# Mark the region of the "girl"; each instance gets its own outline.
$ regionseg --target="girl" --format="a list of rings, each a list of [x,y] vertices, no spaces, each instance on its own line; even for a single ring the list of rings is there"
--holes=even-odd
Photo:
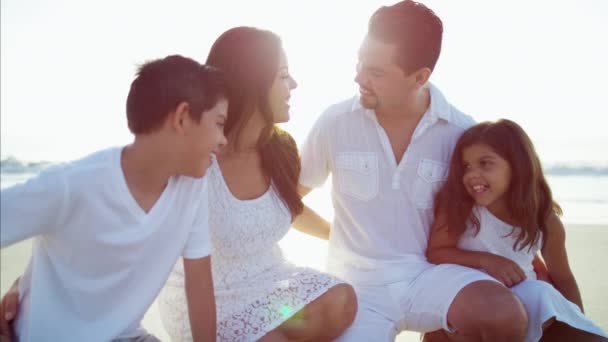
[[[283,341],[290,340],[313,341],[329,341],[338,336],[352,321],[356,312],[356,300],[353,288],[334,277],[311,269],[296,267],[286,262],[277,243],[288,231],[292,222],[303,210],[303,204],[297,190],[300,162],[295,143],[291,136],[274,125],[289,120],[289,97],[296,84],[289,72],[286,58],[279,37],[271,32],[248,27],[237,27],[222,34],[213,45],[206,63],[223,71],[228,85],[228,117],[224,128],[228,143],[218,154],[208,173],[209,181],[210,229],[212,245],[211,260],[217,310],[217,341]],[[191,339],[184,288],[184,273],[178,262],[159,298],[161,318],[172,340],[178,341]]]
[[[550,188],[543,174],[540,161],[528,136],[516,123],[503,119],[494,123],[486,122],[472,127],[463,133],[455,147],[447,180],[438,193],[435,204],[435,222],[432,229],[427,254],[429,261],[435,263],[453,263],[483,270],[511,289],[526,307],[529,322],[526,341],[550,340],[585,341],[605,340],[606,334],[583,314],[582,300],[574,277],[568,263],[565,247],[565,230],[559,218],[562,209],[553,201]],[[548,283],[537,280],[532,264],[534,257],[540,249],[555,288]]]

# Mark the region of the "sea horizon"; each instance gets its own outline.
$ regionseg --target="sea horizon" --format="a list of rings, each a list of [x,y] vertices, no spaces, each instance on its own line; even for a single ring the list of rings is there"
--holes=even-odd
[[[551,188],[555,201],[562,207],[564,214],[561,219],[565,224],[578,225],[608,226],[608,162],[588,161],[566,161],[562,162],[547,162],[543,164],[545,174]],[[37,161],[25,161],[12,157],[6,157],[0,160],[0,188],[4,189],[13,185],[26,181],[48,167],[63,162]],[[331,180],[304,198],[305,203],[329,221],[333,219],[333,207],[331,201]]]

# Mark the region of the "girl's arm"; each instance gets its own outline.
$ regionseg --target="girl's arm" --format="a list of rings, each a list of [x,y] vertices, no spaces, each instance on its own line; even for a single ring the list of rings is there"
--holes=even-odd
[[[557,215],[553,214],[546,220],[546,238],[541,252],[547,266],[550,278],[551,278],[556,289],[569,300],[578,305],[583,312],[582,300],[578,286],[569,265],[565,244],[565,230],[561,221]]]
[[[185,289],[187,300],[190,324],[192,333],[193,341],[216,341],[216,310],[213,285],[211,271],[211,265],[210,256],[202,258],[192,259],[184,258]]]
[[[525,274],[521,268],[514,262],[504,257],[485,252],[471,251],[467,251],[457,248],[459,237],[455,237],[448,234],[448,229],[444,215],[439,214],[431,228],[430,236],[426,254],[429,262],[437,264],[444,263],[450,263],[484,270],[493,277],[501,282],[506,286],[510,287],[519,283],[526,278]]]

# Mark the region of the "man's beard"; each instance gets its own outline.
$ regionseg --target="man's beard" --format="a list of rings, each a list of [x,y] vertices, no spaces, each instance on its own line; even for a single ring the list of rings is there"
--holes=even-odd
[[[376,96],[368,96],[360,95],[360,99],[359,100],[361,105],[365,108],[375,110],[378,106],[378,100]]]

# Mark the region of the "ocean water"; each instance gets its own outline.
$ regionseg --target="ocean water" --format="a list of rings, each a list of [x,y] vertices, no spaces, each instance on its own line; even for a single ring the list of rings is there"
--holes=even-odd
[[[550,165],[544,169],[555,199],[560,205],[564,212],[562,219],[566,224],[608,225],[608,163],[596,163],[589,164],[579,163],[574,164],[562,163]],[[1,161],[0,168],[0,187],[5,188],[23,182],[36,175],[51,164],[47,162],[25,162],[9,157]],[[327,219],[331,219],[333,214],[330,196],[331,183],[327,182],[323,187],[314,191],[305,198],[305,203]]]

